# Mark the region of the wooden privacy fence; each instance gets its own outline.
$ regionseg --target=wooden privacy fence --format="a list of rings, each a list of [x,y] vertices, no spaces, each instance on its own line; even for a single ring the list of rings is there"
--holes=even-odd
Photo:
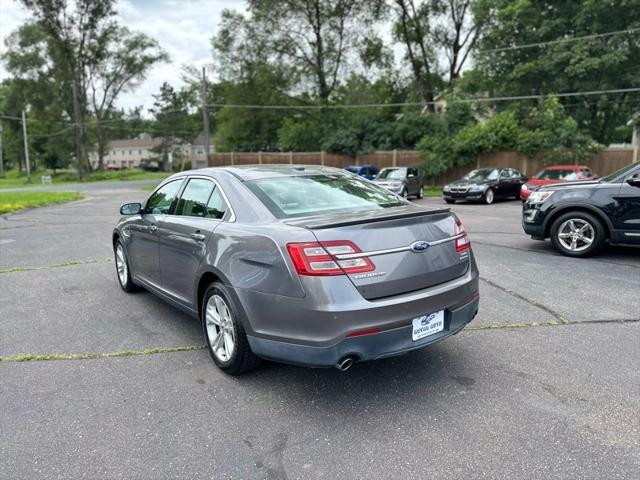
[[[209,166],[247,165],[252,164],[295,164],[322,165],[343,168],[349,165],[372,165],[378,168],[417,165],[424,161],[421,152],[410,150],[392,150],[357,154],[356,158],[345,155],[322,152],[280,152],[220,153],[210,154],[208,162]],[[492,167],[506,167],[519,169],[523,174],[530,177],[534,175],[544,167],[544,156],[540,155],[530,158],[516,151],[503,151],[479,156],[474,164],[462,167],[456,167],[434,178],[428,179],[426,183],[439,186],[450,182],[461,177],[473,168]],[[603,176],[613,172],[633,162],[633,149],[616,149],[612,148],[601,151],[583,162],[588,166],[598,175]]]

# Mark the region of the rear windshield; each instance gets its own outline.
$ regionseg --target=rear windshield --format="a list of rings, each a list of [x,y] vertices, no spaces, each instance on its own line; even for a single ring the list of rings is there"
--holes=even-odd
[[[400,198],[384,189],[368,181],[355,177],[344,175],[315,175],[311,176],[301,176],[269,178],[244,182],[277,218],[285,218],[330,213],[360,211],[386,208],[400,206],[405,204]]]
[[[544,180],[564,180],[569,181],[578,179],[578,174],[575,170],[571,169],[543,169],[536,177],[537,179]]]
[[[359,168],[357,167],[348,167],[344,169],[352,173],[359,173]]]
[[[403,168],[388,168],[383,170],[379,174],[377,178],[386,179],[394,179],[401,180],[405,178],[407,170]]]

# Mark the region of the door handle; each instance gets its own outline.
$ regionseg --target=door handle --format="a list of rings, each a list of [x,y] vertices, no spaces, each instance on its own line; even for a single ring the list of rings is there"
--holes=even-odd
[[[194,240],[199,241],[204,241],[206,238],[207,237],[203,234],[199,233],[193,233],[190,235]]]
[[[156,232],[158,228],[156,227],[158,226],[152,225],[149,228],[149,230],[152,232]]]

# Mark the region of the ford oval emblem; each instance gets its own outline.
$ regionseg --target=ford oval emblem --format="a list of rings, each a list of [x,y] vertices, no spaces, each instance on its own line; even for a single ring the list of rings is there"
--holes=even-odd
[[[412,243],[410,247],[412,251],[417,252],[419,252],[427,250],[430,246],[428,242],[424,241],[419,241]]]

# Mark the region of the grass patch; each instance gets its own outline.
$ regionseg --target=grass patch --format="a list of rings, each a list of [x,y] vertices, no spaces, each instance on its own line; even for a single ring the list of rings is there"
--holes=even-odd
[[[39,191],[27,192],[6,192],[0,193],[0,214],[4,214],[18,211],[27,208],[32,208],[52,204],[62,203],[75,200],[82,198],[81,194],[77,192]]]
[[[14,169],[6,172],[5,176],[0,179],[0,188],[17,188],[41,185],[41,176],[51,176],[53,185],[69,183],[78,183],[80,180],[77,172],[70,170],[63,170],[57,171],[55,175],[50,170],[39,170],[32,172],[30,183],[24,172],[20,172]],[[100,171],[92,172],[87,181],[92,182],[118,181],[141,180],[145,180],[154,179],[161,180],[172,174],[169,172],[149,172],[136,168],[131,168],[118,171]]]
[[[442,196],[443,190],[442,192],[442,187],[425,187],[423,190],[423,195],[426,197],[438,197]]]

